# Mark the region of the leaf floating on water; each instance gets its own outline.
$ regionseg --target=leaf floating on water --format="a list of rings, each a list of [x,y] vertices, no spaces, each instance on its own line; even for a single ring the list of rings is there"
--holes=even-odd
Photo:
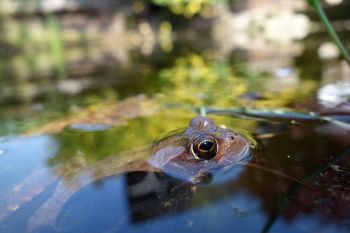
[[[68,130],[74,131],[93,132],[104,131],[109,129],[113,126],[106,124],[91,124],[79,123],[75,123],[77,124],[72,124],[67,127]]]

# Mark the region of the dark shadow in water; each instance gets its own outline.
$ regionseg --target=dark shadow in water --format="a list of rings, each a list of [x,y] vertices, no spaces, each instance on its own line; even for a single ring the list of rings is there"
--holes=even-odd
[[[262,231],[264,233],[270,232],[271,229],[278,219],[288,207],[291,199],[301,191],[304,187],[304,183],[311,181],[321,174],[328,171],[329,167],[345,159],[350,155],[350,146],[343,151],[343,152],[336,156],[330,158],[326,163],[302,178],[300,182],[296,182],[288,188],[288,189],[285,193],[281,194],[277,201],[276,200],[275,209],[271,213]]]
[[[194,185],[189,183],[184,183],[181,181],[177,180],[162,173],[156,173],[145,172],[141,173],[128,173],[126,176],[127,188],[130,216],[132,223],[141,223],[151,219],[159,217],[184,211],[188,208],[193,195],[193,191]]]
[[[141,225],[167,215],[181,212],[188,208],[193,195],[193,185],[187,184],[161,173],[147,172],[133,172],[119,176],[111,177],[104,179],[102,184],[97,187],[93,184],[86,187],[76,193],[65,205],[62,209],[57,219],[55,229],[59,232],[121,232],[132,231],[133,225]]]

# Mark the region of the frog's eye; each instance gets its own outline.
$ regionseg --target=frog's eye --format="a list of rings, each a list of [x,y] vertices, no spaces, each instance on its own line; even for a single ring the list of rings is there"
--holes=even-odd
[[[218,146],[216,141],[214,137],[208,135],[208,136],[201,137],[194,141],[191,146],[191,151],[193,155],[196,159],[203,160],[208,160],[213,159],[216,155],[218,150]]]

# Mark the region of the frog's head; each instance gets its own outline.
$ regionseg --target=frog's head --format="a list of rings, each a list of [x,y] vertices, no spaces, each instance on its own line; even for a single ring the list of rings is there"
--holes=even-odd
[[[159,169],[163,172],[180,179],[189,180],[195,180],[204,175],[225,171],[238,164],[242,164],[248,160],[250,156],[253,141],[251,139],[233,130],[216,126],[212,120],[206,117],[195,117],[190,123],[187,129],[180,133],[174,134],[156,143],[153,147],[152,157],[148,162],[153,166]]]

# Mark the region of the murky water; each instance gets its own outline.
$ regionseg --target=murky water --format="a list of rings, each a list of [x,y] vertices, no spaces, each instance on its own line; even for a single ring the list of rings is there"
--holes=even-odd
[[[251,160],[245,165],[238,165],[226,172],[214,175],[211,179],[195,184],[174,178],[166,174],[151,172],[131,172],[101,179],[94,165],[114,154],[116,159],[121,151],[130,150],[148,143],[148,129],[157,129],[159,135],[172,125],[182,125],[184,120],[173,116],[162,115],[163,123],[159,125],[159,119],[134,120],[124,127],[101,131],[73,131],[68,129],[59,134],[35,136],[24,138],[8,138],[0,144],[3,153],[0,158],[1,162],[2,209],[1,222],[1,232],[120,232],[160,232],[165,231],[204,232],[223,232],[239,226],[240,231],[249,232],[279,232],[288,228],[288,232],[313,232],[320,229],[324,232],[348,232],[349,228],[349,138],[350,127],[347,128],[347,135],[342,135],[340,130],[332,132],[326,130],[327,124],[308,126],[261,123],[256,122],[256,130],[272,132],[276,135],[269,138],[260,139]],[[88,164],[91,170],[83,177],[93,182],[76,191],[63,203],[53,197],[57,194],[58,181],[63,179],[64,189],[68,194],[76,183],[83,182],[76,172]],[[230,118],[220,117],[218,122],[234,124]],[[50,208],[49,216],[41,214],[45,208]],[[65,172],[57,173],[58,169],[63,167]],[[56,216],[52,220],[50,214]]]
[[[192,30],[204,23],[199,21],[188,27],[173,28],[166,22],[150,23],[142,20],[129,28],[124,27],[130,19],[117,16],[110,20],[96,16],[75,16],[66,20],[50,15],[43,18],[31,18],[25,21],[6,17],[1,26],[10,32],[0,42],[0,232],[233,232],[350,232],[350,138],[349,67],[337,58],[337,51],[328,43],[324,32],[314,32],[302,39],[289,38],[273,41],[269,37],[235,34],[234,40],[224,39],[229,35],[219,36],[221,21],[202,31]],[[163,139],[167,141],[187,127],[191,119],[199,115],[203,106],[209,116],[218,124],[257,141],[251,148],[249,160],[218,173],[204,174],[196,182],[183,179],[184,175],[161,171],[148,166],[133,166],[134,162],[144,162],[153,152],[149,149]],[[100,33],[95,33],[92,18],[105,27]],[[168,151],[178,151],[178,141],[170,141]],[[73,29],[84,24],[87,29],[80,35]],[[61,23],[61,41],[57,40],[57,23]],[[34,32],[48,35],[39,39]],[[343,31],[342,38],[348,38],[348,31]],[[158,158],[157,165],[165,162]]]

